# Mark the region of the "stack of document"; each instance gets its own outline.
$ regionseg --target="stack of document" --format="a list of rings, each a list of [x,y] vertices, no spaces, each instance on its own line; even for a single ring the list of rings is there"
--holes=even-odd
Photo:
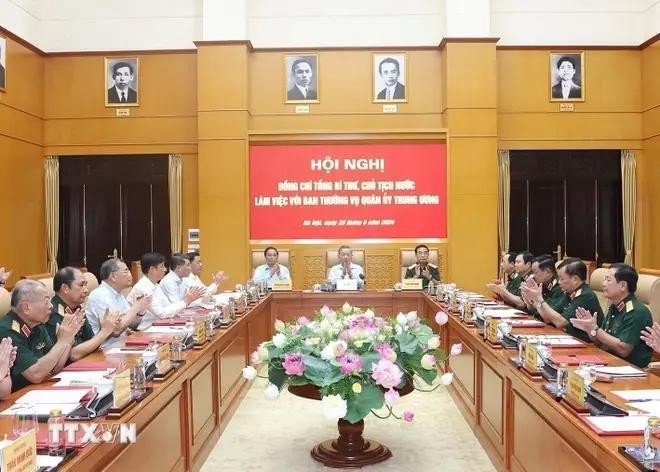
[[[606,436],[615,435],[639,435],[643,434],[644,429],[648,421],[648,416],[636,415],[632,416],[581,416],[578,418],[598,434]]]
[[[524,313],[519,310],[513,309],[486,309],[484,312],[484,317],[490,316],[493,318],[512,318],[527,317]]]
[[[601,367],[596,367],[596,372],[599,373],[610,375],[616,378],[623,378],[646,377],[647,373],[633,366],[619,366],[611,367],[603,366]]]
[[[61,410],[63,415],[66,415],[79,407],[83,401],[91,392],[90,388],[70,389],[55,389],[31,390],[17,400],[14,405],[0,413],[0,415],[13,415],[17,413],[24,413],[28,411],[37,415],[43,415],[48,416],[51,410],[56,409]]]

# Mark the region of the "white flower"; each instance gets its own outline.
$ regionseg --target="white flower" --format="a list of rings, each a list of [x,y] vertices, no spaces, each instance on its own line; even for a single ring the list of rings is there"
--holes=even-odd
[[[264,343],[261,343],[258,347],[256,351],[260,357],[261,361],[265,361],[269,359],[268,350],[264,345]]]
[[[264,391],[264,395],[267,400],[274,400],[278,398],[279,394],[279,390],[277,386],[273,384],[269,384]]]
[[[324,316],[327,316],[332,310],[326,305],[324,305],[320,310],[320,314]]]
[[[450,385],[452,383],[453,379],[453,373],[446,373],[442,375],[440,379],[442,384],[446,386]]]
[[[253,351],[250,356],[250,360],[251,364],[256,365],[258,365],[262,363],[262,360],[258,352],[259,351]]]
[[[375,316],[374,312],[370,309],[367,309],[364,313],[365,316],[369,317],[373,317]]]
[[[452,345],[451,350],[450,352],[452,356],[456,356],[461,354],[463,347],[461,343],[457,343]]]
[[[401,313],[399,313],[396,318],[396,321],[398,325],[404,326],[407,324],[408,320],[407,316],[405,314]]]
[[[432,336],[429,340],[427,344],[428,348],[431,349],[436,349],[438,348],[440,344],[440,340],[438,336]]]
[[[437,324],[441,326],[447,323],[448,321],[448,314],[442,311],[438,311],[435,316],[435,320]]]
[[[328,419],[338,419],[342,418],[346,415],[347,411],[347,402],[340,395],[336,394],[337,395],[329,395],[322,398],[322,406],[324,415]]]
[[[275,323],[274,324],[275,330],[279,332],[283,331],[285,328],[285,324],[282,320],[276,319]]]
[[[417,318],[417,312],[415,311],[410,311],[406,316],[408,322],[412,322],[416,320]]]
[[[336,358],[335,354],[334,343],[332,342],[328,344],[322,349],[320,356],[321,355],[322,360],[331,360]]]
[[[273,338],[272,341],[275,346],[275,347],[280,348],[284,347],[287,342],[287,336],[281,333],[277,333]]]
[[[434,368],[436,364],[436,358],[432,355],[428,354],[424,354],[426,355],[423,355],[420,361],[421,366],[426,370],[430,370]]]
[[[396,335],[400,335],[403,331],[403,330],[402,326],[397,324],[395,327],[395,331]]]
[[[248,380],[252,380],[257,377],[257,372],[255,368],[251,366],[246,367],[242,369],[242,377]]]
[[[318,337],[315,337],[311,338],[306,338],[304,342],[305,345],[310,346],[314,346],[319,344],[320,340],[320,338]]]
[[[347,302],[345,302],[342,306],[342,310],[344,314],[351,314],[353,309],[351,305]]]

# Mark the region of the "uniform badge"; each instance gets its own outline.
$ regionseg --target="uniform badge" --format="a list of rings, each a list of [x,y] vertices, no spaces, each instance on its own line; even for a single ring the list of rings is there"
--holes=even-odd
[[[57,313],[62,316],[65,314],[65,310],[63,305],[58,305]]]
[[[627,304],[625,305],[626,309],[626,313],[631,312],[634,308],[633,303],[630,299],[629,301],[625,303]]]
[[[40,342],[42,343],[38,343],[35,347],[36,350],[41,350],[45,347],[46,343],[44,342]]]
[[[626,305],[622,300],[620,303],[616,305],[616,309],[619,313],[623,312],[624,308]]]
[[[29,337],[31,333],[31,332],[30,328],[26,325],[23,325],[21,328],[21,332],[27,337]]]
[[[20,324],[18,321],[14,320],[12,323],[12,330],[18,333],[22,332],[21,331],[20,328]]]

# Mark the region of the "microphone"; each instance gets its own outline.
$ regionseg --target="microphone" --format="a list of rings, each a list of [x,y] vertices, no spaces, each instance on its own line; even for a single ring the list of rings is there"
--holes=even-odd
[[[361,274],[360,272],[359,277],[363,282],[364,285],[366,285],[365,276],[362,272]]]

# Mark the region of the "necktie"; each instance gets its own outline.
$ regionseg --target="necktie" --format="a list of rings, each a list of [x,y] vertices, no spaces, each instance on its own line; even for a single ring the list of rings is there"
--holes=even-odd
[[[126,102],[126,99],[125,92],[123,92],[121,93],[121,97],[120,101],[122,102]]]
[[[391,98],[391,93],[389,88],[387,88],[386,91],[386,100],[391,100],[392,96]]]

